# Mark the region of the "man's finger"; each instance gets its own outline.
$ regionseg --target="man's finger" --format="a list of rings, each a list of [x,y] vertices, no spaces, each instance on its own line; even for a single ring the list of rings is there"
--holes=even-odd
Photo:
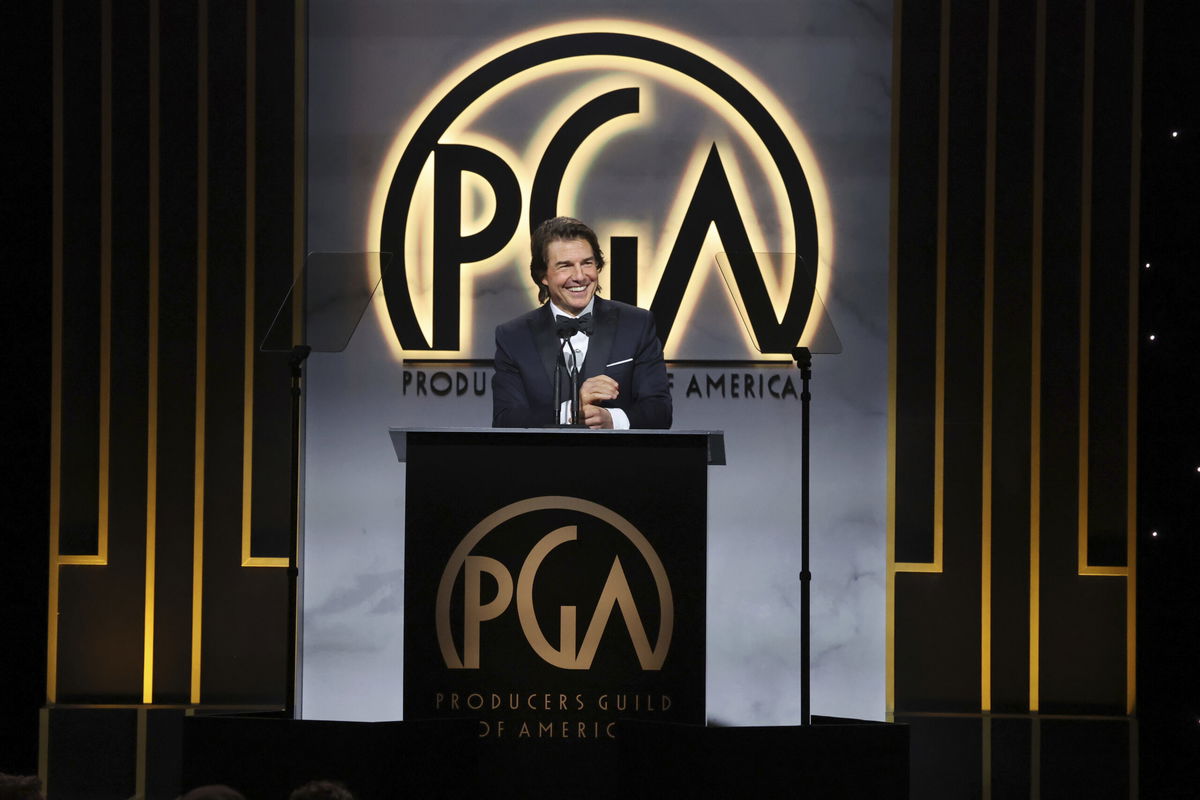
[[[616,399],[619,394],[618,384],[611,377],[604,375],[591,377],[580,386],[580,397],[584,404],[593,404],[599,401]]]
[[[618,383],[612,378],[606,375],[597,375],[587,379],[582,386],[594,390],[598,390],[603,387],[611,390],[615,392],[619,387]]]
[[[606,409],[602,407],[593,405],[587,405],[583,407],[584,417],[584,423],[588,428],[597,429],[612,429],[612,420],[610,412]]]

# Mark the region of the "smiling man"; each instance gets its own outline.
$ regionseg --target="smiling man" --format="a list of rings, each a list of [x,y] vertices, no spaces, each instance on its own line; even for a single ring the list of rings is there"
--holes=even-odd
[[[662,352],[652,315],[644,309],[598,297],[599,277],[605,263],[595,232],[574,218],[558,217],[539,224],[532,235],[530,274],[539,291],[540,307],[496,328],[495,373],[493,379],[493,426],[498,427],[541,427],[569,420],[570,370],[577,366],[579,381],[578,423],[591,428],[670,428],[673,409]],[[560,408],[554,409],[556,363],[560,381]],[[558,331],[571,335],[565,345]]]

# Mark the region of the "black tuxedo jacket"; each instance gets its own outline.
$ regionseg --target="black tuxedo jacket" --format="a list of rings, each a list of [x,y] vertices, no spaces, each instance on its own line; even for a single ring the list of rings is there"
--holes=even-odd
[[[578,383],[600,374],[607,374],[618,383],[619,398],[602,405],[623,409],[629,418],[631,428],[668,429],[672,421],[672,406],[664,360],[653,317],[649,311],[626,304],[597,297],[593,305],[593,330]],[[495,366],[493,381],[493,427],[543,427],[555,421],[553,381],[556,361],[561,362],[560,342],[555,333],[552,310],[547,304],[497,327]],[[568,400],[569,390],[560,400]]]

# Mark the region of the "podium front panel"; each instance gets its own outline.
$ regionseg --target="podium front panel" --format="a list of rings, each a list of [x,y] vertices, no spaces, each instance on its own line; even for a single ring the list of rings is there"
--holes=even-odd
[[[618,718],[703,724],[705,681],[705,597],[708,440],[706,434],[593,434],[577,431],[408,431],[407,436],[404,697],[406,719],[467,718],[478,720],[480,736],[501,739],[613,739]]]

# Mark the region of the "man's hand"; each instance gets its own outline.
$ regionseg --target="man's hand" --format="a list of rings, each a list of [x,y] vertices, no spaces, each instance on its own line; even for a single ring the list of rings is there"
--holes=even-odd
[[[580,399],[582,414],[582,420],[588,428],[597,429],[602,428],[610,430],[613,426],[612,417],[608,410],[598,405],[599,402],[617,399],[619,388],[617,382],[609,376],[601,374],[588,379],[580,386]]]
[[[588,428],[597,429],[601,428],[608,429],[613,428],[612,417],[608,410],[597,404],[601,402],[614,400],[618,397],[619,389],[617,382],[609,376],[601,374],[587,379],[579,388],[580,395],[581,417],[583,422]]]
[[[585,408],[603,401],[609,401],[617,399],[619,392],[619,388],[617,383],[611,376],[600,374],[587,379],[580,387],[580,404]],[[610,423],[607,427],[611,427],[611,419]]]
[[[613,429],[613,424],[612,417],[608,409],[603,407],[589,404],[582,407],[582,418],[585,425],[591,429]]]

